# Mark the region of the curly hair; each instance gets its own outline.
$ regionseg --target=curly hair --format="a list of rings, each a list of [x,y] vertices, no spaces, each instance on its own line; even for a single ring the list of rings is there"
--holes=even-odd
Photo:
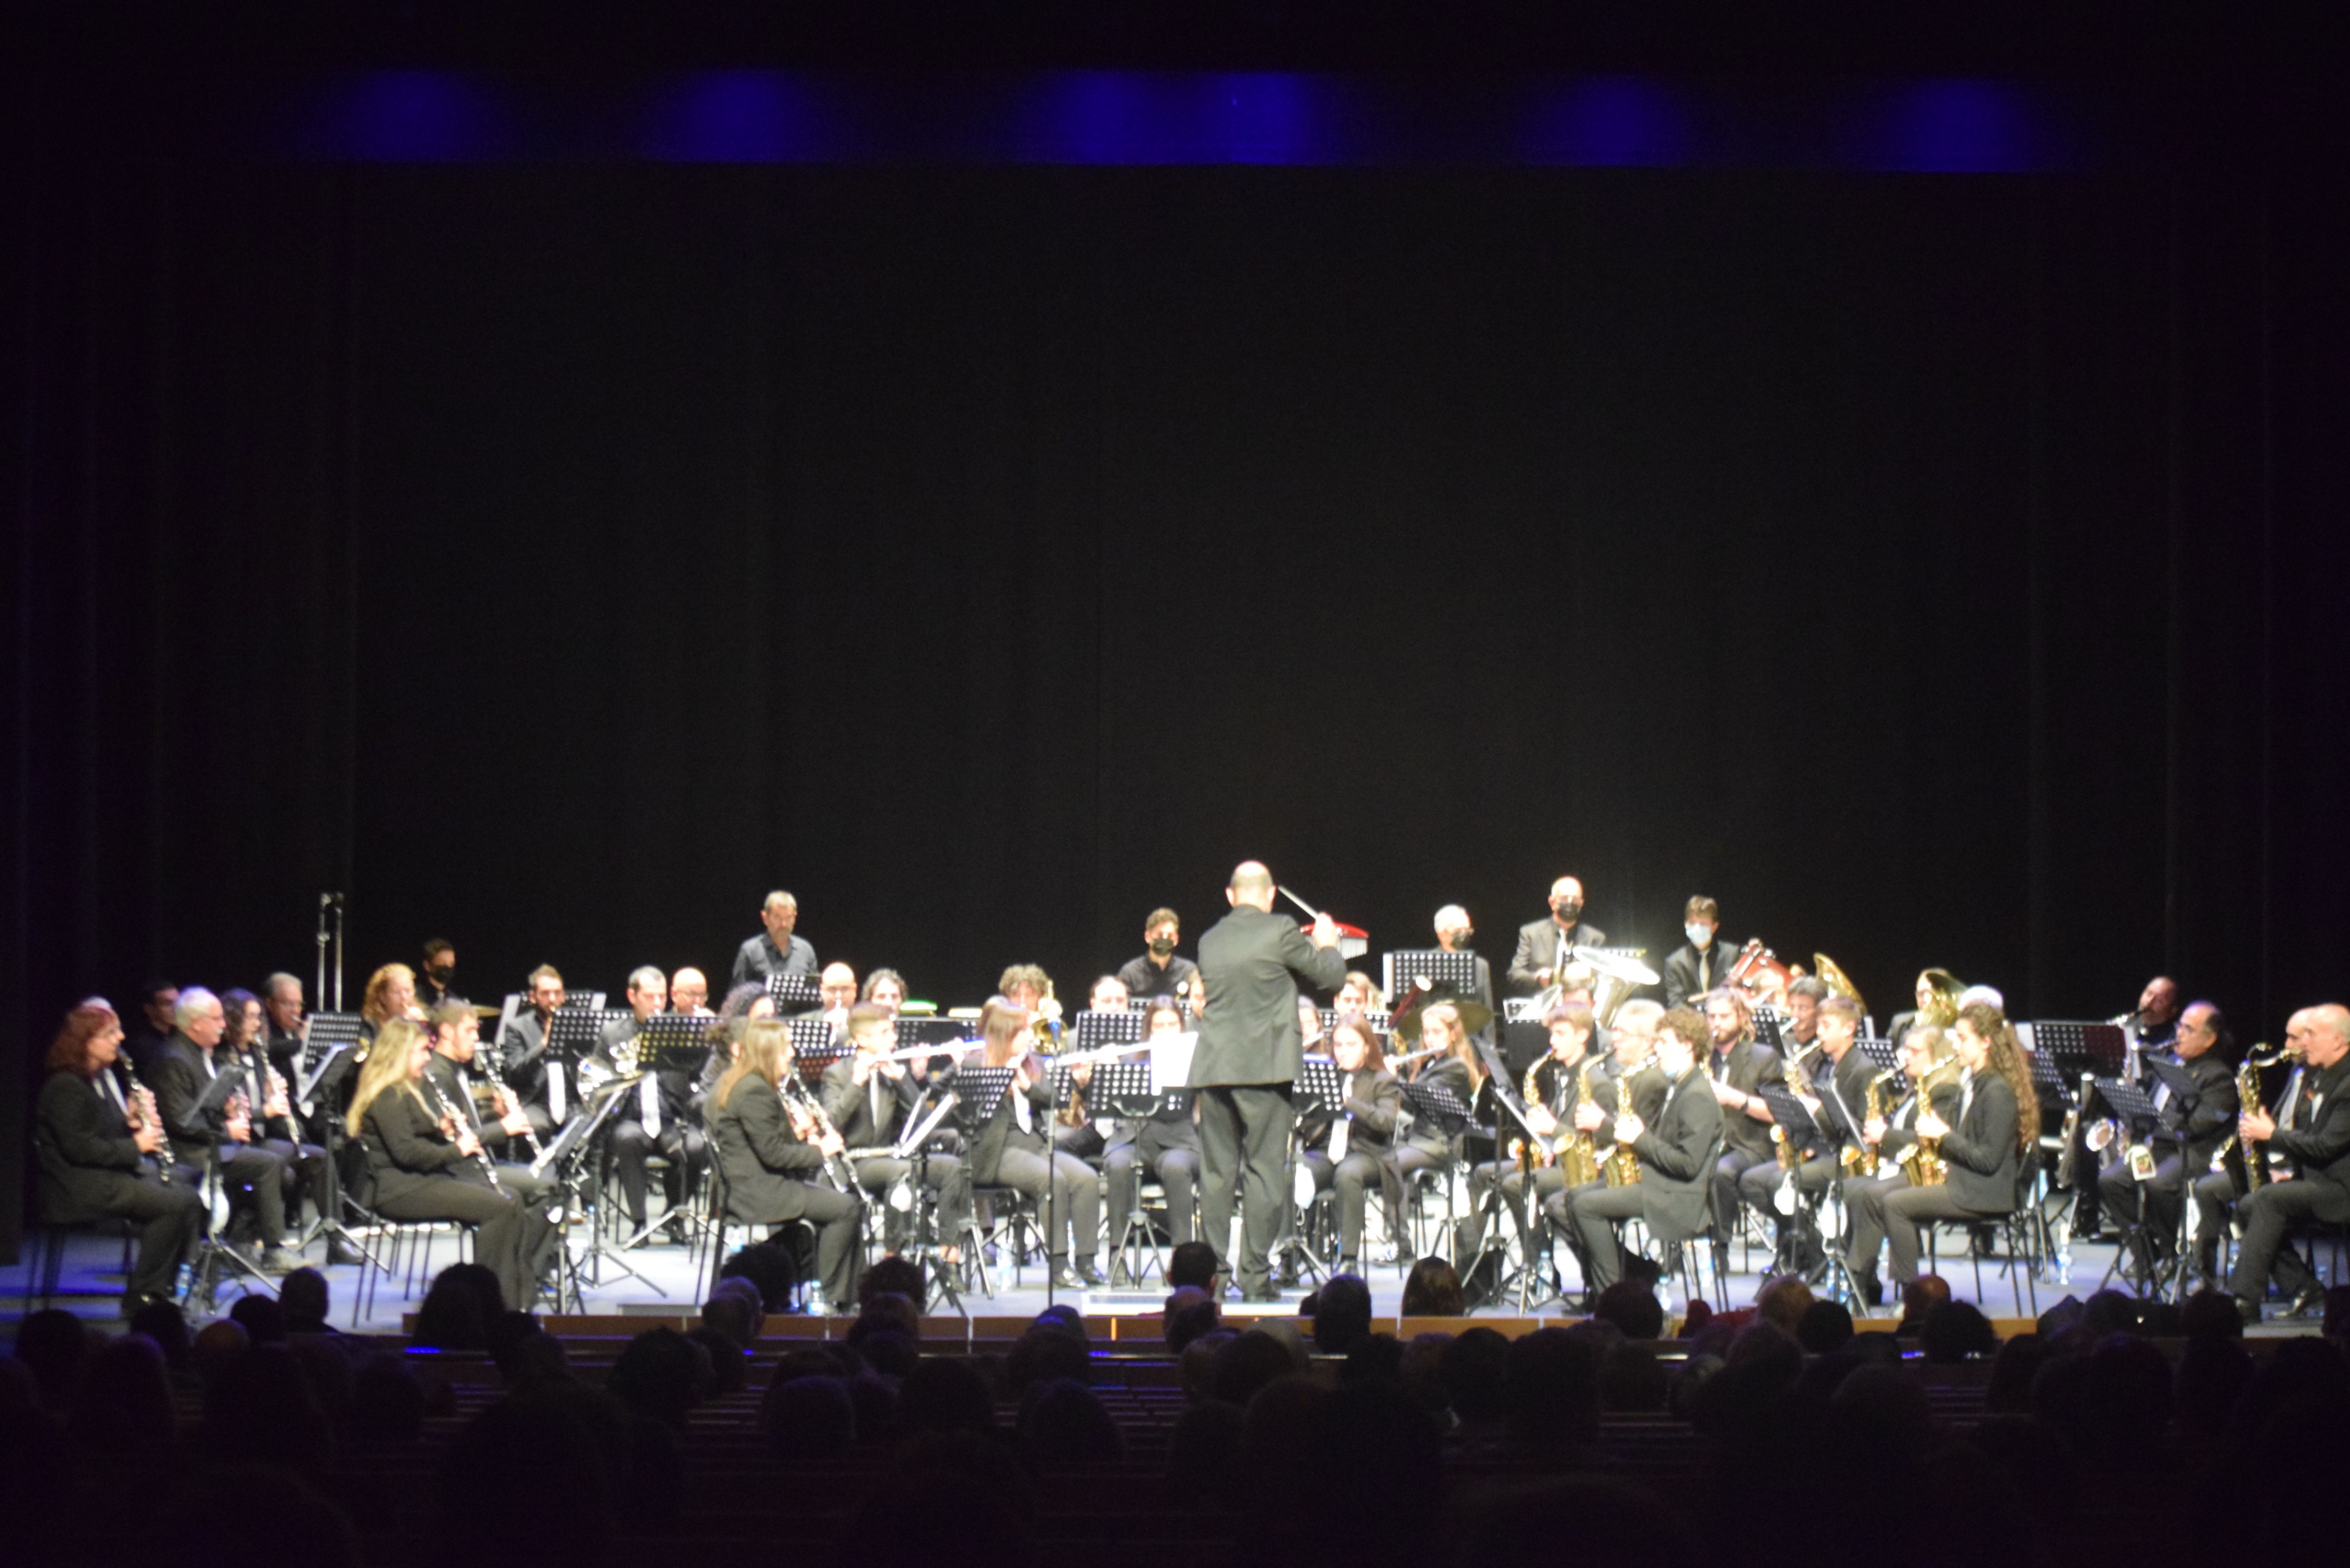
[[[2037,1144],[2040,1120],[2038,1096],[2013,1028],[2001,1009],[1979,1001],[1960,1009],[1957,1019],[1989,1044],[1987,1065],[2009,1084],[2017,1103],[2017,1136],[2020,1152],[2029,1155]]]
[[[48,1071],[66,1071],[86,1079],[93,1079],[96,1070],[89,1060],[89,1043],[110,1028],[120,1031],[120,1018],[110,1004],[103,998],[90,997],[68,1011],[46,1054],[45,1065]]]

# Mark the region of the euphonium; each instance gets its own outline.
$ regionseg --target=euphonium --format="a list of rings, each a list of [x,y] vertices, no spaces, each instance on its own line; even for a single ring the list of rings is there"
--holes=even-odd
[[[1911,1148],[1902,1157],[1901,1165],[1912,1186],[1933,1187],[1946,1184],[1948,1165],[1939,1154],[1939,1137],[1929,1138],[1921,1134],[1916,1137]],[[1931,1091],[1958,1082],[1962,1068],[1956,1061],[1935,1063],[1919,1080],[1916,1092],[1919,1116],[1931,1108]]]
[[[642,1076],[639,1063],[639,1036],[632,1035],[612,1047],[608,1054],[594,1053],[581,1060],[577,1071],[577,1087],[583,1098],[608,1085]]]

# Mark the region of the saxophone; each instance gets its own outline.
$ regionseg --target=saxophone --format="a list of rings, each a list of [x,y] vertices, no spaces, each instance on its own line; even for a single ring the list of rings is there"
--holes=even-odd
[[[2295,1054],[2291,1048],[2264,1056],[2259,1044],[2250,1048],[2235,1075],[2241,1115],[2258,1114],[2262,1108],[2260,1070],[2289,1059]],[[2259,1189],[2268,1179],[2265,1146],[2251,1140],[2242,1140],[2245,1193]],[[2215,1148],[2210,1168],[2215,1173],[2224,1171],[2228,1155],[2240,1139],[2233,1131]],[[2280,1101],[2279,1115],[2283,1113],[2284,1102]]]
[[[1939,1137],[1929,1138],[1921,1134],[1916,1137],[1911,1148],[1901,1158],[1901,1167],[1914,1187],[1938,1187],[1946,1184],[1948,1166],[1939,1153]],[[1934,1064],[1919,1080],[1915,1093],[1920,1116],[1931,1109],[1932,1091],[1957,1083],[1962,1068],[1955,1061]]]
[[[1841,1156],[1846,1177],[1876,1177],[1879,1172],[1881,1158],[1880,1147],[1862,1140],[1845,1147]],[[1889,1114],[1886,1084],[1901,1075],[1898,1067],[1876,1075],[1865,1087],[1864,1121],[1885,1121]]]
[[[1783,1064],[1783,1079],[1789,1092],[1801,1099],[1808,1094],[1810,1087],[1803,1065],[1804,1059],[1818,1047],[1816,1043],[1786,1059]],[[1782,1126],[1774,1122],[1770,1131],[1778,1164],[1782,1171],[1793,1171],[1801,1161],[1802,1152],[1794,1147]]]
[[[1555,1142],[1556,1162],[1567,1187],[1571,1189],[1601,1179],[1602,1168],[1593,1133],[1570,1126],[1563,1127]],[[1596,1059],[1587,1054],[1576,1075],[1575,1111],[1596,1104],[1588,1078]]]
[[[1554,1059],[1546,1054],[1536,1059],[1524,1073],[1521,1085],[1521,1100],[1528,1107],[1543,1104],[1538,1080],[1543,1063]],[[1531,1163],[1537,1168],[1555,1164],[1559,1157],[1556,1143],[1546,1145],[1537,1139],[1531,1146]],[[1516,1163],[1525,1159],[1529,1152],[1528,1139],[1513,1137],[1510,1141],[1508,1150],[1510,1160]]]
[[[1627,1143],[1614,1144],[1601,1161],[1601,1170],[1608,1186],[1614,1188],[1639,1183],[1642,1175],[1638,1157]],[[1617,1075],[1617,1088],[1619,1114],[1627,1107],[1632,1081],[1637,1075],[1653,1064],[1655,1058],[1652,1050],[1649,1054],[1625,1068]]]

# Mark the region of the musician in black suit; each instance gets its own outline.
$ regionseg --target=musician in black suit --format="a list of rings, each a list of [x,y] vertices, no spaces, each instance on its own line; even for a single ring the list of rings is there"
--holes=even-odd
[[[538,1282],[533,1262],[550,1255],[550,1222],[542,1205],[525,1204],[499,1186],[489,1156],[461,1116],[432,1104],[426,1076],[432,1052],[431,1037],[414,1022],[403,1016],[386,1019],[363,1064],[347,1118],[349,1132],[367,1150],[369,1181],[361,1201],[387,1219],[398,1220],[453,1220],[475,1227],[474,1259],[494,1273],[508,1306],[524,1311],[536,1296]]]
[[[1690,1005],[1724,982],[1737,955],[1719,941],[1720,913],[1717,899],[1701,895],[1690,898],[1684,908],[1684,942],[1667,956],[1662,971],[1666,1007]]]
[[[825,1068],[819,1091],[823,1107],[849,1150],[888,1148],[902,1135],[908,1114],[920,1098],[920,1086],[905,1064],[889,1059],[898,1047],[897,1019],[883,1007],[859,1002],[847,1013],[846,1034],[851,1051]],[[951,1153],[931,1152],[920,1164],[926,1184],[938,1201],[937,1231],[951,1253],[970,1204],[970,1187],[962,1161]],[[860,1190],[879,1199],[917,1169],[917,1160],[884,1154],[857,1158],[852,1164]],[[909,1218],[895,1208],[884,1208],[884,1245],[892,1253],[903,1246]]]
[[[1583,1265],[1586,1293],[1593,1297],[1623,1275],[1627,1255],[1614,1228],[1620,1220],[1641,1217],[1653,1238],[1669,1249],[1683,1244],[1705,1228],[1708,1182],[1720,1150],[1725,1115],[1696,1058],[1708,1036],[1707,1022],[1687,1008],[1669,1011],[1658,1025],[1655,1052],[1669,1087],[1653,1127],[1633,1112],[1619,1110],[1597,1134],[1627,1146],[1640,1163],[1640,1180],[1616,1188],[1596,1183],[1560,1197],[1571,1199],[1571,1220]]]
[[[432,1054],[427,1064],[428,1100],[435,1090],[459,1109],[468,1129],[481,1144],[497,1169],[500,1185],[525,1203],[540,1201],[554,1193],[555,1180],[531,1173],[526,1137],[534,1135],[531,1123],[522,1109],[507,1110],[494,1105],[497,1114],[484,1116],[473,1071],[478,1055],[479,1017],[469,1004],[458,1001],[431,1010]]]
[[[1412,1053],[1431,1053],[1402,1066],[1403,1082],[1443,1090],[1469,1111],[1472,1125],[1479,1115],[1492,1111],[1482,1096],[1487,1071],[1456,1007],[1447,1001],[1422,1005],[1409,1015],[1396,1038]],[[1412,1175],[1422,1169],[1445,1169],[1468,1154],[1472,1133],[1466,1128],[1456,1134],[1407,1103],[1401,1134],[1388,1152],[1383,1185],[1392,1235],[1399,1237]],[[1490,1153],[1490,1138],[1479,1137],[1479,1149]]]
[[[2250,1192],[2238,1206],[2236,1217],[2242,1236],[2229,1285],[2248,1322],[2258,1322],[2263,1298],[2272,1281],[2288,1294],[2287,1314],[2303,1317],[2324,1304],[2324,1293],[2306,1265],[2285,1241],[2291,1228],[2314,1223],[2350,1224],[2350,1009],[2331,1003],[2300,1010],[2288,1021],[2287,1049],[2298,1053],[2303,1064],[2299,1085],[2273,1117],[2248,1107],[2237,1127],[2244,1145],[2266,1144],[2255,1157],[2280,1156],[2293,1168],[2293,1179],[2269,1181]]]
[[[1762,1085],[1784,1083],[1779,1054],[1755,1037],[1750,1005],[1743,992],[1723,987],[1705,996],[1703,1007],[1711,1035],[1704,1063],[1714,1094],[1724,1113],[1723,1146],[1711,1183],[1719,1243],[1725,1245],[1736,1230],[1741,1199],[1739,1181],[1746,1171],[1761,1164],[1776,1165],[1776,1147],[1772,1136],[1773,1112],[1760,1093]]]
[[[729,985],[764,981],[778,975],[817,976],[820,968],[815,950],[807,940],[794,934],[798,911],[795,896],[785,890],[770,891],[763,903],[761,919],[764,931],[743,941],[733,961]]]
[[[2020,1163],[2038,1140],[2038,1100],[2012,1027],[1998,1008],[1976,1002],[1961,1009],[1951,1033],[1951,1047],[1961,1065],[1957,1121],[1951,1122],[1933,1105],[1919,1112],[1912,1125],[1920,1141],[1934,1141],[1948,1175],[1942,1183],[1877,1191],[1863,1188],[1855,1205],[1854,1234],[1872,1246],[1880,1229],[1889,1245],[1891,1279],[1898,1287],[1908,1284],[1918,1275],[1919,1226],[1939,1220],[1970,1222],[2009,1215],[2017,1206]]]
[[[1385,1194],[1384,1174],[1402,1105],[1400,1084],[1385,1064],[1377,1032],[1358,1016],[1342,1016],[1330,1033],[1330,1048],[1341,1077],[1342,1105],[1315,1114],[1301,1125],[1302,1160],[1317,1190],[1336,1189],[1338,1204],[1339,1273],[1357,1273],[1365,1225],[1367,1189],[1379,1180]],[[1390,1231],[1396,1231],[1396,1214],[1389,1207]]]
[[[213,1054],[219,1072],[241,1075],[253,1144],[283,1160],[286,1183],[284,1198],[286,1212],[298,1220],[300,1201],[307,1191],[320,1222],[331,1218],[334,1201],[332,1180],[325,1147],[303,1138],[292,1096],[292,1084],[271,1062],[263,1044],[266,1026],[262,1001],[240,987],[221,993],[225,1026],[224,1037]],[[356,1255],[345,1256],[337,1242],[330,1262],[357,1262]]]
[[[954,1066],[948,1079],[952,1084],[964,1070],[978,1067],[1014,1069],[1012,1085],[969,1138],[965,1153],[974,1186],[1010,1185],[1033,1201],[1039,1224],[1046,1226],[1048,1260],[1057,1289],[1079,1289],[1103,1282],[1095,1262],[1100,1241],[1099,1182],[1092,1168],[1076,1156],[1052,1148],[1050,1141],[1055,1093],[1044,1058],[1032,1049],[1034,1014],[1001,996],[991,998],[982,1010],[980,1047]]]
[[[156,1067],[176,1026],[175,1014],[180,991],[175,983],[159,980],[150,981],[140,993],[140,1018],[136,1027],[128,1034],[120,1056],[144,1080],[151,1085]]]
[[[681,1216],[684,1195],[691,1190],[707,1157],[707,1143],[693,1106],[694,1075],[673,1069],[653,1070],[649,1064],[638,1063],[644,1074],[632,1092],[624,1094],[609,1121],[609,1151],[633,1228],[641,1231],[647,1224],[648,1158],[657,1151],[669,1161],[662,1180],[670,1214]],[[608,1023],[599,1033],[596,1055],[609,1066],[617,1064],[622,1048],[641,1032],[643,1022],[666,1009],[668,975],[650,964],[632,971],[626,994],[630,1012]]]
[[[49,1048],[36,1111],[34,1142],[40,1172],[38,1213],[44,1224],[77,1225],[111,1217],[138,1225],[140,1243],[121,1303],[122,1316],[129,1319],[148,1303],[172,1297],[179,1266],[204,1226],[206,1210],[188,1171],[170,1172],[168,1147],[161,1125],[151,1125],[123,1095],[113,1072],[124,1038],[119,1017],[106,1002],[94,997],[71,1010]]]
[[[1552,886],[1549,898],[1550,918],[1523,925],[1507,979],[1513,994],[1531,994],[1555,983],[1559,970],[1571,959],[1575,945],[1606,946],[1606,933],[1581,919],[1585,898],[1580,881],[1572,876],[1559,877]]]
[[[1880,1102],[1899,1096],[1884,1116],[1868,1114],[1865,1085],[1860,1138],[1865,1147],[1875,1152],[1876,1174],[1858,1173],[1846,1179],[1843,1195],[1850,1224],[1844,1255],[1857,1295],[1868,1305],[1881,1305],[1885,1298],[1877,1269],[1885,1235],[1877,1199],[1910,1185],[1902,1161],[1916,1147],[1915,1121],[1926,1106],[1920,1103],[1916,1088],[1931,1068],[1953,1061],[1946,1033],[1936,1026],[1920,1024],[1898,1036],[1898,1075],[1878,1091]],[[1931,1096],[1932,1106],[1945,1122],[1959,1118],[1960,1087],[1953,1075],[1949,1082],[1938,1085]]]
[[[564,979],[553,966],[542,963],[527,976],[525,1003],[506,1023],[499,1039],[497,1054],[504,1081],[521,1098],[534,1130],[542,1140],[551,1135],[560,1119],[554,1115],[548,1082],[548,1051],[554,1017],[567,1001]]]
[[[183,988],[175,1009],[176,1028],[155,1057],[156,1071],[150,1080],[177,1161],[202,1170],[217,1150],[222,1182],[234,1215],[249,1220],[254,1238],[263,1249],[258,1266],[265,1272],[284,1272],[300,1265],[300,1258],[283,1248],[286,1160],[255,1143],[249,1113],[255,1108],[234,1086],[217,1083],[228,1064],[216,1062],[214,1053],[226,1033],[225,1012],[217,996],[203,987]]]
[[[817,1226],[816,1272],[830,1311],[854,1310],[863,1203],[857,1196],[828,1184],[824,1175],[827,1158],[844,1154],[847,1147],[837,1129],[824,1133],[806,1106],[785,1104],[782,1087],[796,1070],[786,1021],[763,1017],[747,1023],[735,1062],[719,1080],[709,1102],[710,1127],[726,1190],[727,1215],[735,1220],[781,1228],[802,1218]]]
[[[1574,1116],[1582,1087],[1587,1081],[1593,1103],[1612,1119],[1616,1107],[1616,1090],[1606,1061],[1592,1054],[1596,1023],[1590,1008],[1577,1002],[1555,1005],[1545,1017],[1549,1051],[1529,1071],[1534,1093],[1524,1097],[1528,1126],[1545,1141],[1575,1134]],[[1525,1135],[1505,1116],[1503,1158],[1475,1166],[1470,1179],[1471,1211],[1459,1225],[1456,1251],[1462,1259],[1472,1258],[1485,1241],[1485,1197],[1497,1183],[1523,1241],[1527,1239],[1530,1208],[1538,1210],[1565,1186],[1565,1177],[1551,1147],[1536,1150],[1530,1167],[1508,1152]]]
[[[1108,1236],[1114,1247],[1122,1239],[1139,1197],[1144,1173],[1155,1175],[1162,1184],[1170,1241],[1177,1246],[1193,1240],[1195,1195],[1201,1163],[1201,1148],[1190,1096],[1176,1101],[1163,1095],[1149,1117],[1119,1117],[1109,1137],[1102,1161],[1107,1193]],[[1186,1023],[1178,1007],[1169,1002],[1154,1004],[1146,1015],[1146,1039],[1182,1033]]]
[[[2198,1086],[2192,1098],[2175,1094],[2170,1083],[2149,1072],[2148,1096],[2156,1102],[2159,1120],[2148,1137],[2148,1152],[2156,1161],[2151,1178],[2137,1180],[2128,1158],[2118,1159],[2098,1178],[2103,1210],[2118,1223],[2143,1274],[2147,1275],[2176,1254],[2186,1172],[2209,1173],[2214,1156],[2238,1120],[2240,1106],[2236,1083],[2220,1048],[2224,1023],[2215,1004],[2200,1000],[2190,1003],[2178,1018],[2174,1046],[2178,1060]]]
[[[1291,1091],[1304,1056],[1296,1008],[1299,979],[1319,991],[1334,990],[1346,974],[1336,925],[1326,915],[1317,919],[1310,940],[1289,918],[1272,913],[1275,886],[1264,865],[1251,860],[1235,868],[1226,892],[1232,910],[1200,940],[1200,961],[1206,1009],[1201,1020],[1191,1084],[1201,1090],[1201,1216],[1205,1237],[1246,1297],[1270,1301],[1269,1255],[1293,1194],[1284,1189],[1292,1125]],[[1236,1189],[1241,1200],[1243,1239],[1237,1266],[1226,1254]]]
[[[1868,1084],[1877,1070],[1856,1044],[1862,1019],[1861,1009],[1851,998],[1828,996],[1825,983],[1808,975],[1796,981],[1788,992],[1801,1022],[1808,1023],[1814,1048],[1798,1070],[1804,1087],[1794,1092],[1820,1135],[1799,1151],[1792,1168],[1757,1165],[1745,1171],[1740,1180],[1741,1199],[1757,1211],[1772,1216],[1780,1237],[1774,1270],[1809,1272],[1823,1257],[1823,1239],[1816,1234],[1816,1200],[1829,1189],[1844,1162],[1846,1149],[1860,1149]],[[1781,1213],[1781,1189],[1792,1178],[1798,1200],[1792,1213]]]

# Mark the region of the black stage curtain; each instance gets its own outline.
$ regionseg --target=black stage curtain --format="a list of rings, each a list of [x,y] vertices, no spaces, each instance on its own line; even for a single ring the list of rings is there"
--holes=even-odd
[[[2345,337],[2338,190],[2211,175],[1983,178],[1536,171],[306,167],[48,159],[16,165],[9,333],[16,597],[8,1004],[23,1080],[69,1002],[160,977],[222,985],[310,967],[317,893],[350,892],[350,985],[436,934],[458,944],[463,990],[494,1000],[539,961],[615,992],[636,962],[725,968],[767,888],[791,888],[823,956],[903,969],[919,997],[975,1002],[1007,961],[1042,961],[1068,996],[1136,950],[1145,912],[1171,902],[1196,938],[1245,855],[1392,946],[1422,943],[1440,903],[1466,902],[1497,965],[1559,872],[1584,877],[1595,921],[1662,957],[1692,891],[1722,899],[1728,936],[1837,958],[1888,1015],[1925,963],[2003,986],[2019,1016],[2109,1015],[2163,968],[2261,1030],[2343,983],[2340,618]]]

